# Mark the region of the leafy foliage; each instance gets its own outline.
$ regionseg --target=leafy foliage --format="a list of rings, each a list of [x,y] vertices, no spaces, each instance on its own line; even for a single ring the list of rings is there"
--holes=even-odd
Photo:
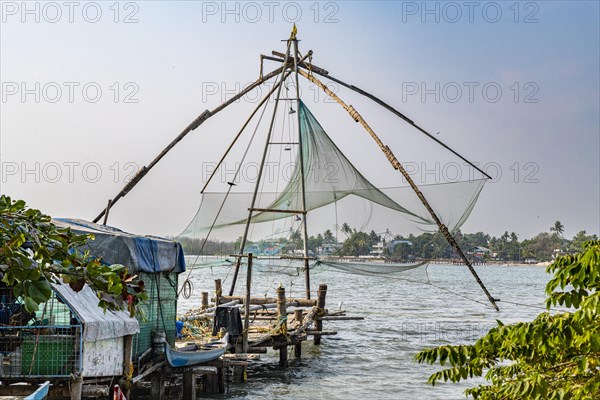
[[[475,262],[488,261],[505,262],[534,263],[553,260],[557,255],[578,252],[586,241],[599,239],[595,234],[590,235],[585,231],[580,231],[570,240],[563,236],[564,226],[557,220],[555,226],[551,227],[549,232],[542,232],[532,238],[520,241],[516,233],[506,231],[498,237],[481,232],[471,233],[463,233],[459,230],[453,233],[460,247]],[[345,221],[336,234],[329,229],[321,234],[309,237],[308,249],[318,255],[321,247],[326,244],[338,244],[338,232],[343,234],[339,239],[345,239],[339,245],[336,255],[349,256],[368,255],[371,251],[373,246],[381,240],[385,241],[385,256],[397,261],[408,262],[419,260],[444,259],[455,259],[459,257],[440,232],[432,233],[426,232],[419,235],[410,234],[406,236],[392,234],[389,230],[380,233],[356,231]],[[181,236],[180,240],[186,254],[219,255],[229,255],[239,251],[241,237],[232,242],[204,239],[192,239]],[[303,239],[300,229],[291,229],[287,237],[271,237],[257,242],[247,241],[247,248],[255,243],[260,250],[277,245],[283,254],[303,249]]]
[[[548,309],[553,306],[573,307],[574,311],[552,314],[545,312],[539,315],[534,321],[505,325],[498,321],[498,326],[492,329],[473,345],[443,346],[419,352],[415,358],[418,362],[449,364],[449,368],[434,373],[428,380],[433,385],[439,381],[455,382],[481,375],[487,370],[485,377],[490,384],[467,389],[465,393],[479,399],[597,399],[600,392],[600,296],[598,290],[600,282],[600,241],[585,242],[583,253],[561,256],[547,268],[547,272],[555,274],[546,287]]]
[[[23,299],[26,310],[30,312],[38,310],[39,305],[47,301],[52,293],[51,283],[63,282],[69,284],[76,291],[81,290],[86,283],[98,294],[99,305],[105,309],[120,310],[127,309],[132,317],[135,313],[136,306],[147,297],[143,289],[143,281],[136,281],[136,276],[129,275],[126,267],[122,265],[103,265],[100,259],[91,257],[88,252],[81,251],[87,241],[94,238],[90,235],[77,235],[69,229],[60,228],[51,223],[51,218],[38,210],[27,208],[25,202],[21,200],[14,201],[4,194],[0,198],[0,280],[5,286],[12,287],[15,297]]]
[[[344,255],[348,256],[353,255],[367,255],[371,250],[373,245],[377,243],[378,241],[365,232],[360,232],[354,231],[343,244],[340,255]]]
[[[554,225],[550,228],[550,231],[555,233],[560,236],[561,235],[564,233],[564,226],[561,222],[557,220]]]

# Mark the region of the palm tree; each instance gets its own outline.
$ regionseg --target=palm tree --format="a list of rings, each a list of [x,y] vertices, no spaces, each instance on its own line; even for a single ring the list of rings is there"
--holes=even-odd
[[[344,222],[341,228],[341,232],[345,234],[348,238],[352,231],[352,230],[348,223]]]
[[[555,233],[559,236],[563,236],[562,235],[564,232],[564,228],[563,224],[559,221],[557,220],[554,224],[554,226],[550,228],[550,231]]]
[[[302,237],[298,228],[297,230],[295,230],[291,231],[289,238],[290,242],[293,244],[294,248],[300,248],[302,245]]]
[[[329,244],[331,243],[335,243],[335,241],[336,241],[334,236],[330,229],[328,229],[324,232],[323,237],[324,244],[325,243]]]

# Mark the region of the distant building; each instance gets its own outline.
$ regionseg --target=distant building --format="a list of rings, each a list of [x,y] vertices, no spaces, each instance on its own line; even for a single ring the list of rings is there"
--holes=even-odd
[[[386,249],[388,248],[388,245],[384,242],[379,242],[372,246],[372,250],[370,251],[369,255],[376,257],[384,257]]]
[[[340,244],[334,243],[326,243],[324,244],[318,248],[318,252],[322,255],[326,256],[333,255],[341,246]]]
[[[498,255],[495,253],[491,254],[491,250],[485,247],[481,246],[477,246],[473,251],[467,252],[467,255],[470,255],[473,261],[476,262],[483,262],[487,257],[488,259],[490,255],[493,259],[494,258]]]

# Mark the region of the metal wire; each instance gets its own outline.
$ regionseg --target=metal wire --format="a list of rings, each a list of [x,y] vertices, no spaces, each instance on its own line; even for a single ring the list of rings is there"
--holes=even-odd
[[[21,299],[14,297],[12,288],[0,287],[0,379],[7,380],[29,377],[67,377],[78,372],[81,368],[82,347],[81,343],[82,325],[72,310],[54,294],[42,307],[53,311],[49,313],[30,313],[26,311]]]

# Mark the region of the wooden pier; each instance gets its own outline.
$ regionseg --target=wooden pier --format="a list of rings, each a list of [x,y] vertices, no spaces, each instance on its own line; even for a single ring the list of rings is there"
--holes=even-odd
[[[226,296],[222,294],[222,283],[220,279],[215,280],[215,295],[209,304],[209,292],[201,292],[199,307],[191,310],[179,319],[188,324],[207,327],[215,326],[217,308],[235,309],[243,318],[241,335],[231,335],[227,353],[218,359],[203,364],[190,367],[172,368],[159,355],[155,364],[138,373],[132,380],[132,390],[144,392],[157,400],[170,398],[169,388],[173,381],[183,385],[183,400],[195,399],[198,393],[212,394],[225,393],[230,383],[244,383],[248,378],[248,368],[249,364],[260,360],[260,354],[266,354],[270,348],[278,352],[278,364],[280,368],[288,368],[291,357],[298,359],[302,357],[302,343],[312,338],[313,345],[321,345],[322,337],[337,334],[336,330],[327,330],[324,326],[327,321],[362,320],[363,317],[347,316],[345,311],[329,311],[326,307],[326,301],[328,288],[326,284],[319,284],[316,299],[306,299],[288,298],[284,287],[280,286],[276,291],[276,297],[250,297],[250,291],[252,268],[252,255],[249,253],[246,296]],[[181,345],[203,339],[190,337],[183,339]],[[287,352],[293,346],[293,355]]]

